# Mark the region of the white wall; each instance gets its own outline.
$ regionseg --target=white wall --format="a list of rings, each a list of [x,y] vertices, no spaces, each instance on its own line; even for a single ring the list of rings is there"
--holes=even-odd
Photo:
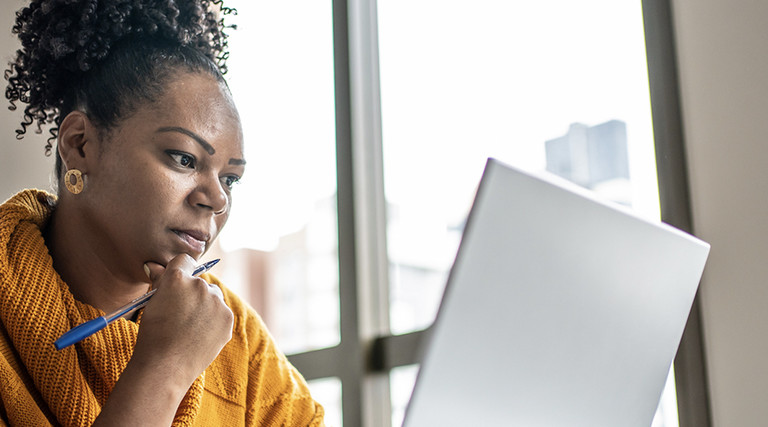
[[[0,202],[24,188],[32,187],[44,189],[50,191],[50,179],[53,169],[53,157],[45,157],[44,150],[46,134],[37,135],[31,129],[22,141],[16,140],[15,130],[19,128],[22,116],[19,110],[12,112],[8,110],[9,103],[4,96],[0,98]],[[4,71],[18,46],[18,42],[11,33],[11,28],[15,19],[15,12],[26,2],[19,0],[2,0],[2,10],[0,10],[0,65]],[[3,95],[7,81],[1,79]]]
[[[675,18],[683,114],[691,181],[695,233],[713,245],[701,290],[704,334],[714,422],[715,426],[763,426],[768,424],[768,23],[768,2],[749,0],[672,0]]]

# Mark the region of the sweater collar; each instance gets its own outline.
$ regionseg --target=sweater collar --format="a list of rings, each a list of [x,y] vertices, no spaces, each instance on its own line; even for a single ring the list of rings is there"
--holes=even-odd
[[[103,314],[97,309],[75,300],[68,287],[54,269],[42,232],[55,208],[56,200],[54,196],[40,190],[25,190],[5,202],[0,208],[0,320],[21,362],[25,367],[41,396],[62,425],[89,425],[93,422],[132,355],[138,331],[137,323],[120,319],[90,338],[60,351],[54,350],[53,341],[72,327]],[[174,424],[184,425],[191,421],[199,408],[203,390],[203,375],[194,383],[181,405]]]

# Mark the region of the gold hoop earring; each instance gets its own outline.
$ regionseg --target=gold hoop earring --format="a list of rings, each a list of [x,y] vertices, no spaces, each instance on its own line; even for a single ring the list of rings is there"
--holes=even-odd
[[[81,171],[77,169],[69,169],[66,173],[64,177],[64,182],[67,189],[72,194],[76,195],[82,192],[84,185],[84,181],[83,176]]]

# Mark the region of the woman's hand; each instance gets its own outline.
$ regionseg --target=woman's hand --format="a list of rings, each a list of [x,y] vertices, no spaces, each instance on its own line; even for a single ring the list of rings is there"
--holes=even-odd
[[[233,322],[233,314],[224,303],[220,288],[209,284],[200,278],[191,276],[194,266],[194,260],[187,255],[180,255],[173,259],[165,268],[158,264],[148,263],[150,278],[157,291],[146,307],[142,316],[140,329],[133,357],[147,358],[155,363],[168,363],[169,367],[184,375],[188,382],[187,387],[199,376],[216,357],[231,337]]]
[[[149,275],[156,292],[144,310],[133,356],[116,385],[95,424],[114,425],[124,424],[139,425],[169,425],[172,421],[178,406],[188,389],[197,377],[208,367],[232,336],[233,314],[224,303],[220,289],[207,283],[203,279],[191,276],[195,261],[187,254],[175,257],[166,267],[153,263],[148,263]]]

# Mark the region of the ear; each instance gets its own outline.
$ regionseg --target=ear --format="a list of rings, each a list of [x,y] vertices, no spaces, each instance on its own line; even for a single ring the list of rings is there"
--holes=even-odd
[[[84,173],[88,173],[88,164],[96,160],[94,157],[97,152],[95,149],[99,142],[97,137],[98,133],[95,127],[85,113],[78,111],[73,111],[66,116],[59,127],[58,140],[57,148],[63,163],[64,171],[73,168],[79,169]]]

